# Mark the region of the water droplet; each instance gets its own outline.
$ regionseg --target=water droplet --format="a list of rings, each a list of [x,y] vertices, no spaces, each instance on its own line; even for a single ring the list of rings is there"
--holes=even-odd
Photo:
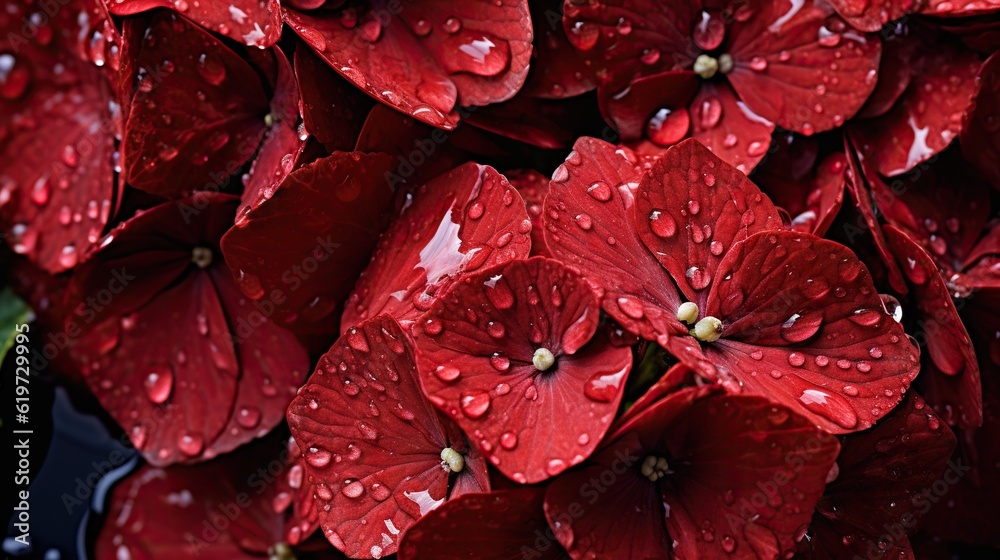
[[[500,440],[500,444],[503,449],[510,450],[514,449],[518,445],[518,440],[517,435],[513,432],[506,432],[501,435]]]
[[[178,449],[184,454],[192,457],[197,456],[201,453],[204,448],[204,439],[200,435],[189,433],[185,433],[180,436],[177,442]]]
[[[675,235],[677,231],[677,224],[667,211],[655,210],[649,215],[650,227],[653,233],[659,237],[664,238],[669,238]]]
[[[214,86],[219,86],[225,80],[227,73],[226,67],[222,61],[212,54],[203,53],[199,57],[196,68],[200,75],[210,84]]]
[[[443,28],[447,33],[452,34],[456,33],[461,30],[462,26],[462,22],[458,18],[450,17],[443,22]]]
[[[668,108],[660,108],[646,124],[646,136],[659,146],[667,147],[677,143],[686,137],[690,128],[690,115],[687,109],[681,108],[672,110]]]
[[[364,493],[365,489],[363,484],[360,481],[354,480],[352,481],[348,481],[342,488],[342,493],[349,498],[356,499],[361,497]]]
[[[237,413],[236,420],[239,425],[246,429],[251,429],[255,428],[259,425],[261,417],[261,412],[257,408],[251,407],[242,407]]]
[[[310,465],[317,468],[323,468],[330,464],[332,457],[328,451],[315,447],[310,447],[307,451],[305,457],[306,462]]]
[[[143,382],[146,393],[151,402],[157,404],[161,404],[167,401],[172,391],[174,380],[174,374],[172,369],[169,365],[161,364],[150,368]]]

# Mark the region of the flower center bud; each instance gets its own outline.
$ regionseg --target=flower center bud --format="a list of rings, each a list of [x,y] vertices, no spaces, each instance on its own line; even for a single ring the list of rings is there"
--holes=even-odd
[[[693,302],[684,302],[679,307],[677,311],[677,318],[682,322],[688,324],[694,324],[698,319],[699,310],[697,305]]]
[[[728,74],[732,70],[734,63],[732,56],[727,53],[721,55],[718,59],[719,63],[719,71],[724,74]]]
[[[275,117],[270,113],[268,113],[264,118],[265,125],[269,128],[273,125],[275,121]]]
[[[650,455],[645,458],[640,468],[641,473],[651,481],[655,481],[666,476],[669,468],[667,460],[662,457],[658,457]]]
[[[192,249],[192,261],[201,268],[203,269],[209,266],[213,260],[213,255],[212,250],[206,247],[199,246]]]
[[[696,59],[694,63],[693,70],[699,76],[706,80],[711,78],[716,74],[719,69],[719,60],[707,54],[700,54]]]
[[[545,371],[552,367],[555,362],[555,356],[548,348],[539,348],[533,353],[532,362],[538,371]]]
[[[290,546],[284,542],[279,542],[268,549],[269,560],[295,560],[296,558]]]
[[[691,335],[703,342],[715,342],[720,338],[722,330],[722,322],[718,319],[711,316],[707,316],[698,321],[690,332]]]
[[[448,467],[451,471],[457,473],[462,471],[464,467],[464,457],[452,448],[449,447],[442,450],[440,456],[442,460]]]

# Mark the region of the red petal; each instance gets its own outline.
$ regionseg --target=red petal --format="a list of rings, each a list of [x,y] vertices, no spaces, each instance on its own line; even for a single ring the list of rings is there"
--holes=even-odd
[[[646,149],[650,152],[661,151],[686,137],[690,130],[690,114],[684,115],[694,96],[703,84],[695,74],[688,70],[670,70],[660,73],[642,77],[632,81],[627,90],[620,95],[613,95],[602,89],[599,94],[602,112],[614,122],[623,141],[636,142],[648,137],[655,138],[648,140],[654,144]],[[662,108],[671,111],[661,118],[657,114]],[[655,126],[650,122],[658,118],[660,124]]]
[[[588,281],[600,288],[602,308],[629,331],[651,340],[672,333],[686,332],[673,314],[663,311],[677,309],[679,297],[675,286],[643,244],[631,226],[630,210],[634,203],[634,193],[641,175],[648,162],[643,163],[627,148],[620,148],[593,138],[580,138],[565,163],[554,172],[546,200],[543,221],[545,225],[547,246],[555,258],[586,272]]]
[[[388,313],[407,328],[421,313],[429,308],[439,294],[464,274],[529,255],[531,226],[522,199],[503,176],[490,167],[468,163],[436,178],[421,187],[381,239],[371,262],[362,275],[348,301],[342,319],[342,330],[377,314]]]
[[[153,15],[138,55],[141,80],[129,114],[123,145],[125,171],[129,184],[156,195],[171,198],[198,188],[217,191],[228,183],[229,179],[254,153],[265,133],[264,117],[269,110],[261,79],[251,66],[216,38],[172,12],[158,12]]]
[[[269,51],[276,63],[277,72],[275,89],[270,106],[270,115],[274,122],[268,130],[244,182],[242,203],[236,214],[241,215],[273,195],[274,191],[292,170],[305,150],[307,136],[300,131],[299,111],[300,99],[295,75],[287,58],[279,48],[275,47]]]
[[[280,452],[273,437],[266,441],[210,463],[194,466],[176,466],[166,469],[145,465],[114,487],[104,522],[95,544],[95,557],[99,560],[141,559],[166,557],[217,560],[258,558],[281,539],[282,512],[273,507],[281,487],[276,484],[264,484],[257,469],[264,465],[285,467],[278,459]]]
[[[568,148],[583,131],[585,122],[577,116],[593,106],[590,98],[579,98],[564,100],[552,100],[535,98],[520,94],[508,101],[477,109],[466,116],[466,122],[478,128],[544,149]]]
[[[740,98],[756,113],[782,127],[808,135],[840,126],[860,109],[874,88],[881,50],[881,43],[876,35],[866,36],[853,30],[823,1],[811,0],[796,2],[788,1],[765,3],[744,22],[736,20],[729,32],[732,39],[729,50],[736,64],[727,76]]]
[[[603,337],[588,343],[594,337],[599,317],[598,303],[584,279],[554,260],[536,258],[525,261],[514,261],[465,278],[442,296],[415,326],[414,335],[419,351],[418,363],[424,390],[435,405],[453,417],[480,449],[504,474],[516,481],[534,483],[554,476],[585,459],[595,448],[610,425],[622,395],[631,363],[631,349],[616,347]],[[538,349],[548,349],[555,359],[552,369],[541,371],[531,362]]]
[[[996,0],[930,0],[921,7],[921,13],[928,15],[948,17],[958,17],[992,13],[1000,10],[1000,3]]]
[[[392,164],[386,154],[364,154],[357,152],[338,152],[292,172],[277,189],[272,197],[239,218],[237,223],[222,239],[223,252],[243,291],[260,305],[267,307],[284,321],[301,320],[303,325],[313,324],[327,317],[339,307],[369,255],[383,226],[391,199],[391,190],[384,177]],[[326,331],[335,325],[323,326]]]
[[[633,226],[646,246],[677,283],[685,297],[705,310],[709,289],[717,278],[716,269],[730,247],[755,232],[781,229],[781,219],[773,205],[744,174],[718,158],[696,140],[688,140],[670,150],[640,179],[633,214]],[[677,312],[675,307],[665,311],[672,314]]]
[[[499,4],[480,0],[459,4],[429,0],[408,4],[405,10],[375,8],[359,17],[351,6],[338,13],[300,12],[285,8],[284,19],[332,68],[373,97],[428,124],[448,129],[454,128],[460,116],[453,110],[456,106],[480,106],[507,100],[522,86],[526,77],[531,50],[531,29],[527,1],[505,0]]]
[[[316,371],[288,408],[288,420],[294,438],[303,451],[306,478],[315,484],[315,499],[321,506],[319,515],[325,538],[352,558],[376,558],[396,552],[400,532],[405,531],[415,520],[447,500],[449,470],[442,465],[441,450],[450,447],[462,454],[467,451],[460,441],[449,440],[436,411],[421,394],[410,341],[393,319],[383,315],[347,331],[320,361]],[[461,476],[473,476],[474,462],[467,462]]]
[[[972,98],[963,120],[963,129],[960,140],[964,156],[990,180],[995,188],[1000,189],[1000,127],[996,123],[1000,122],[1000,55],[994,54],[982,66],[977,77],[979,87]]]
[[[264,48],[271,46],[280,39],[282,27],[278,0],[232,0],[228,2],[182,0],[105,0],[111,12],[117,15],[127,16],[158,8],[172,8],[190,18],[203,27],[249,45]]]
[[[977,427],[982,424],[982,400],[979,368],[972,342],[959,316],[949,290],[930,255],[905,234],[891,225],[886,225],[885,230],[889,244],[909,281],[920,318],[918,324],[930,359],[940,373],[961,377],[956,382],[941,381],[946,384],[953,385],[952,391],[955,402],[949,402],[961,427]],[[938,402],[936,391],[927,394],[930,403],[936,407],[944,403]],[[947,414],[946,419],[952,420],[951,415]]]
[[[664,2],[649,0],[612,0],[600,3],[568,2],[564,4],[563,26],[570,42],[600,75],[608,76],[602,82],[614,84],[609,95],[614,95],[625,89],[630,81],[636,78],[690,65],[699,52],[691,40],[690,31],[700,17],[702,2]]]
[[[61,4],[51,18],[36,7],[12,3],[0,18],[0,64],[4,69],[0,85],[0,155],[5,163],[0,173],[0,221],[6,244],[52,274],[72,269],[105,230],[115,193],[112,164],[114,137],[120,125],[116,102],[105,74],[76,52],[91,38],[89,24],[104,25],[91,11],[92,3]],[[44,19],[44,24],[34,25],[36,15]],[[98,34],[98,47],[106,44]]]
[[[981,62],[974,52],[935,42],[934,44],[920,44],[910,63],[912,77],[907,88],[888,113],[876,118],[859,121],[852,126],[850,132],[854,142],[872,161],[883,176],[895,176],[910,170],[933,157],[949,145],[961,130],[962,117],[976,88],[975,77]],[[898,39],[888,44],[895,45],[905,40]]]
[[[549,178],[533,169],[509,170],[506,174],[511,185],[515,187],[524,200],[529,217],[532,223],[531,241],[532,245],[531,256],[550,256],[544,239],[543,206],[544,200],[548,192]]]
[[[304,124],[307,131],[318,139],[328,151],[348,151],[352,150],[373,104],[371,99],[357,91],[351,84],[339,76],[304,44],[300,42],[295,51],[295,74],[302,99],[302,109]]]
[[[729,558],[731,552],[743,558],[767,558],[794,549],[794,542],[802,528],[809,521],[813,507],[823,492],[825,480],[839,449],[838,441],[815,426],[813,422],[763,398],[720,396],[700,400],[668,423],[662,440],[673,457],[681,460],[670,463],[672,470],[662,484],[663,500],[669,511],[666,521],[667,531],[678,541],[673,553],[682,558]],[[643,414],[650,422],[659,416],[655,407]]]
[[[830,3],[845,20],[858,29],[869,32],[878,32],[884,24],[910,14],[917,3],[907,0],[830,0]]]
[[[717,276],[720,280],[712,288],[704,314],[719,318],[724,324],[721,340],[706,345],[704,351],[724,382],[733,378],[737,383],[727,384],[731,390],[765,396],[790,407],[830,432],[841,433],[867,428],[896,405],[917,373],[919,354],[902,329],[887,313],[865,267],[851,251],[837,243],[794,232],[757,233],[733,248],[719,265]],[[687,360],[686,353],[680,353],[681,360]]]
[[[870,189],[868,182],[880,182],[881,180],[868,161],[853,147],[849,138],[845,135],[845,151],[847,155],[849,170],[846,176],[848,189],[864,221],[859,220],[857,224],[846,224],[845,232],[851,242],[866,229],[870,234],[881,262],[885,267],[889,284],[897,293],[905,295],[907,291],[906,283],[887,245],[883,231],[876,216],[875,207],[873,203],[872,190],[879,191],[883,188]]]
[[[550,541],[539,543],[539,534],[544,535],[548,529],[543,510],[544,488],[525,487],[484,494],[467,494],[449,501],[414,524],[404,535],[398,557],[402,560],[502,560],[521,557],[525,553],[538,560],[558,560],[568,558],[566,552],[556,543]]]
[[[790,215],[790,229],[820,236],[825,234],[842,207],[846,183],[847,161],[846,156],[839,152],[828,155],[821,163],[816,163],[817,153],[813,150],[805,154],[806,161],[791,159],[796,156],[790,152],[801,146],[794,144],[789,149],[771,154],[763,167],[758,169],[753,178],[773,201]],[[806,191],[802,188],[803,184],[810,185],[811,189]]]
[[[878,549],[895,558],[909,549],[905,541],[906,535],[913,532],[924,512],[925,492],[940,478],[956,444],[954,436],[917,394],[911,393],[905,401],[871,430],[845,437],[835,470],[830,476],[837,476],[827,487],[811,523],[812,538],[803,542],[810,551],[812,558],[841,558],[867,555],[868,551]],[[887,547],[885,540],[887,530],[893,531]]]
[[[557,99],[577,96],[590,91],[597,87],[594,72],[569,42],[562,24],[562,0],[540,0],[529,4],[534,30],[534,40],[530,74],[521,93],[532,97]]]

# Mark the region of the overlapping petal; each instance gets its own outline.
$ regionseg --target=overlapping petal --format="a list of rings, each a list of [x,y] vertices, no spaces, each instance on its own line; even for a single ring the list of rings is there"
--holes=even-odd
[[[116,15],[127,16],[159,8],[170,8],[197,22],[201,26],[211,31],[216,32],[248,45],[263,48],[271,46],[280,39],[282,27],[278,0],[233,0],[229,2],[182,0],[104,0],[110,11]]]
[[[401,534],[415,521],[453,496],[470,491],[489,491],[485,460],[467,445],[462,434],[429,403],[420,390],[413,348],[406,334],[392,317],[382,315],[348,330],[320,360],[316,371],[288,408],[289,425],[304,458],[306,478],[314,485],[314,495],[324,536],[337,548],[353,558],[376,558],[396,552]],[[448,479],[456,469],[441,453],[447,449],[462,459],[453,482]]]

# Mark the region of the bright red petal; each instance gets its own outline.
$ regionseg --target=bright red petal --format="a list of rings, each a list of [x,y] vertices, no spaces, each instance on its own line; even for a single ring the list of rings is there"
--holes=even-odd
[[[237,224],[221,239],[222,250],[244,293],[284,322],[300,321],[302,325],[315,324],[338,309],[368,257],[387,218],[392,192],[384,177],[392,162],[386,154],[365,154],[357,152],[338,152],[299,169],[289,174],[270,198],[249,212],[237,217]],[[327,332],[335,326],[330,324],[320,327]]]
[[[977,77],[979,86],[974,95],[963,119],[963,129],[960,140],[964,156],[982,172],[992,183],[995,188],[1000,189],[1000,127],[994,123],[1000,122],[1000,54],[994,54],[982,66]]]
[[[538,542],[539,536],[548,530],[543,509],[544,488],[525,487],[483,494],[467,494],[449,501],[422,518],[407,531],[400,546],[398,557],[403,560],[506,560],[530,554],[530,558],[541,560],[563,560],[569,557],[556,542]]]
[[[381,239],[369,265],[360,278],[347,303],[342,320],[342,330],[381,313],[389,314],[407,328],[433,303],[438,295],[463,275],[513,259],[526,257],[529,253],[531,224],[520,196],[503,176],[490,167],[468,163],[437,177],[421,187]]]
[[[231,0],[226,2],[185,0],[104,0],[112,14],[126,16],[158,8],[172,8],[198,23],[202,27],[229,37],[250,46],[265,48],[271,46],[280,39],[282,27],[278,0]]]
[[[875,86],[882,44],[876,35],[866,36],[848,27],[823,0],[761,2],[760,8],[742,22],[738,18],[729,29],[731,43],[728,48],[734,60],[734,67],[727,77],[739,96],[753,112],[782,127],[808,135],[838,127],[858,112]]]
[[[122,149],[126,176],[129,184],[155,195],[172,198],[197,189],[217,191],[228,183],[230,177],[254,154],[266,131],[265,119],[269,106],[261,78],[249,64],[212,35],[173,13],[160,11],[153,15],[138,55],[140,82],[131,106]]]
[[[482,0],[459,3],[437,0],[419,0],[394,13],[391,9],[376,7],[361,15],[352,7],[342,8],[340,13],[302,12],[285,8],[285,21],[337,72],[376,99],[431,125],[449,129],[457,125],[460,116],[453,110],[458,106],[480,106],[507,100],[519,90],[526,79],[531,50],[531,28],[527,2],[523,0],[504,0],[498,3]]]
[[[905,537],[918,526],[926,498],[923,493],[939,480],[956,444],[955,436],[938,418],[917,394],[911,393],[904,402],[871,430],[845,437],[832,476],[836,478],[828,484],[810,525],[811,537],[803,543],[813,559],[833,559],[858,556],[866,557],[869,551],[877,549],[894,558],[913,558]]]
[[[719,279],[709,295],[705,315],[717,317],[723,322],[722,339],[703,347],[710,365],[701,364],[702,368],[714,369],[731,390],[764,396],[788,406],[830,432],[841,433],[864,429],[889,412],[899,401],[918,371],[918,351],[885,309],[864,265],[844,246],[806,234],[790,232],[762,233],[755,234],[728,252],[716,272]]]
[[[588,281],[600,290],[602,308],[629,331],[651,340],[686,331],[670,310],[675,310],[680,303],[676,287],[633,230],[630,215],[640,177],[649,163],[643,162],[628,148],[619,148],[595,138],[580,138],[565,162],[554,172],[545,203],[544,223],[547,245],[554,257],[584,272]]]
[[[36,6],[9,3],[0,20],[0,156],[5,163],[0,173],[0,228],[8,246],[52,274],[72,269],[101,235],[109,219],[115,191],[113,173],[114,135],[120,127],[117,101],[105,74],[77,51],[90,44],[92,28],[105,24],[95,18],[88,2],[61,3],[53,18]],[[100,47],[106,43],[98,32],[96,44]],[[21,29],[31,29],[30,41]],[[47,22],[37,26],[28,20]]]
[[[599,321],[599,304],[584,279],[554,260],[536,258],[491,268],[467,277],[442,296],[413,328],[419,354],[418,363],[424,390],[435,405],[452,416],[495,466],[514,481],[533,483],[552,477],[588,457],[609,427],[620,400],[631,365],[631,350],[613,346],[603,336],[592,341]],[[532,358],[542,348],[555,358],[549,369],[539,370]]]
[[[376,558],[396,552],[400,536],[413,522],[448,499],[450,470],[441,457],[442,449],[451,448],[464,456],[468,451],[463,442],[451,440],[436,411],[421,393],[411,345],[406,335],[391,317],[381,316],[347,331],[320,361],[316,371],[288,408],[288,421],[294,437],[303,452],[306,479],[312,481],[324,536],[337,548],[353,558]],[[485,476],[485,464],[467,461],[459,477]],[[482,475],[469,472],[479,466]]]
[[[719,277],[716,272],[720,262],[731,247],[756,232],[781,229],[781,219],[775,207],[743,173],[721,160],[696,140],[688,140],[670,150],[640,179],[633,211],[633,226],[646,246],[676,282],[686,298],[704,309],[711,286]],[[676,313],[676,307],[665,309],[669,313]]]
[[[956,48],[938,41],[933,44],[919,44],[915,55],[909,60],[912,76],[907,88],[894,104],[889,112],[876,118],[857,121],[850,129],[852,139],[857,147],[872,161],[883,176],[891,177],[906,172],[933,157],[949,145],[961,130],[962,116],[976,90],[975,78],[981,62],[974,52]],[[888,43],[893,48],[906,50],[907,46],[894,46],[907,40],[897,39]]]

